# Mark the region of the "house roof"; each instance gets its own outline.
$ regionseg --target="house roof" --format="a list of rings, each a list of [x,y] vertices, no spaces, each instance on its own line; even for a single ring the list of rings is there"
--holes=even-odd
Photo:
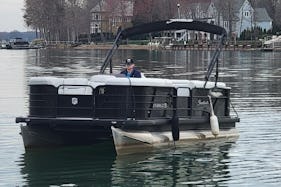
[[[267,10],[264,8],[256,8],[255,11],[255,20],[258,22],[268,22],[272,21],[272,20],[268,14]]]
[[[91,9],[91,12],[103,12],[104,10],[103,11],[104,3],[106,3],[102,0],[101,0],[97,2],[96,2],[95,6]]]
[[[232,1],[234,2],[233,7],[233,8],[235,12],[240,10],[240,9],[246,0],[234,0],[236,1]]]
[[[210,2],[206,2],[204,3],[200,3],[202,4],[198,3],[196,4],[198,4],[201,6],[202,10],[206,12],[208,9],[210,5]]]

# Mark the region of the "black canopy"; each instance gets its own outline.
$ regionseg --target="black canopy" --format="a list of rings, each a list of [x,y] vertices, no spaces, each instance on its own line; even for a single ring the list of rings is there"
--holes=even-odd
[[[172,20],[161,21],[143,24],[133,27],[122,30],[120,36],[124,39],[129,38],[129,37],[141,34],[164,31],[169,30],[179,30],[184,29],[189,30],[193,30],[206,32],[219,35],[226,35],[226,30],[222,27],[207,23],[206,22],[196,21],[189,19],[170,19]]]

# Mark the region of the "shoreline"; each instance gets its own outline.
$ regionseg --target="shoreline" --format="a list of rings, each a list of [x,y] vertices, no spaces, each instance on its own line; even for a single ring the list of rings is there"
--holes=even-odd
[[[126,44],[128,45],[121,45],[120,44],[119,49],[128,50],[128,49],[131,50],[205,50],[209,51],[216,50],[216,47],[214,46],[210,47],[204,46],[180,46],[170,47],[168,48],[156,46],[142,45],[130,44]],[[243,46],[224,46],[222,49],[222,51],[281,51],[281,49],[275,49],[267,48],[255,47]],[[84,44],[78,46],[72,47],[73,49],[82,50],[108,50],[112,48],[112,44],[90,44],[88,45]]]
[[[73,47],[73,49],[103,49],[108,50],[112,48],[112,44],[96,44],[98,45],[88,44],[90,45],[82,44],[84,45],[80,45],[76,47]],[[141,45],[130,44],[126,45],[121,45],[120,44],[119,49],[130,49],[139,50],[143,50],[158,49],[158,47],[156,48],[157,47],[153,47],[146,45]]]

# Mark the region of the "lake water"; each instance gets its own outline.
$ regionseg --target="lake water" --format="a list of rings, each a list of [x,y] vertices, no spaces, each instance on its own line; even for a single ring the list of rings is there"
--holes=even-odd
[[[229,186],[281,186],[281,52],[239,51],[226,51],[222,53],[220,65],[221,76],[220,80],[225,82],[232,87],[232,102],[241,119],[237,126],[240,136],[236,142],[223,142],[199,143],[181,148],[156,150],[150,153],[144,153],[120,157],[116,157],[113,146],[110,142],[88,147],[70,147],[25,151],[21,140],[19,125],[15,123],[15,117],[27,115],[28,109],[28,79],[33,76],[82,77],[88,78],[98,72],[106,52],[102,50],[41,50],[0,50],[0,186],[61,186],[65,185],[94,186],[184,186],[190,185]],[[114,62],[114,72],[118,73],[122,67],[122,59],[129,57],[134,58],[138,67],[148,77],[162,77],[188,79],[202,79],[212,52],[204,51],[157,51],[135,50],[124,50],[116,54],[117,58]]]

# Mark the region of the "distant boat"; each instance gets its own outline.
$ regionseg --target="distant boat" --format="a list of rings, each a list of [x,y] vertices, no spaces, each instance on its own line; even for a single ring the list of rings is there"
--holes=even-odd
[[[30,47],[29,42],[24,40],[21,38],[14,38],[16,39],[11,39],[9,42],[9,43],[7,47],[7,49],[29,49]]]
[[[279,48],[277,49],[281,49],[281,36],[272,36],[272,38],[268,40],[265,41],[263,45],[262,51],[274,51],[272,50]]]
[[[261,51],[267,52],[271,52],[275,50],[274,49],[270,47],[265,47],[261,48]]]
[[[33,49],[39,49],[47,47],[46,46],[46,41],[43,39],[34,39],[30,44],[30,48]]]
[[[2,39],[0,48],[3,49],[7,49],[8,44],[4,39],[3,41]]]

